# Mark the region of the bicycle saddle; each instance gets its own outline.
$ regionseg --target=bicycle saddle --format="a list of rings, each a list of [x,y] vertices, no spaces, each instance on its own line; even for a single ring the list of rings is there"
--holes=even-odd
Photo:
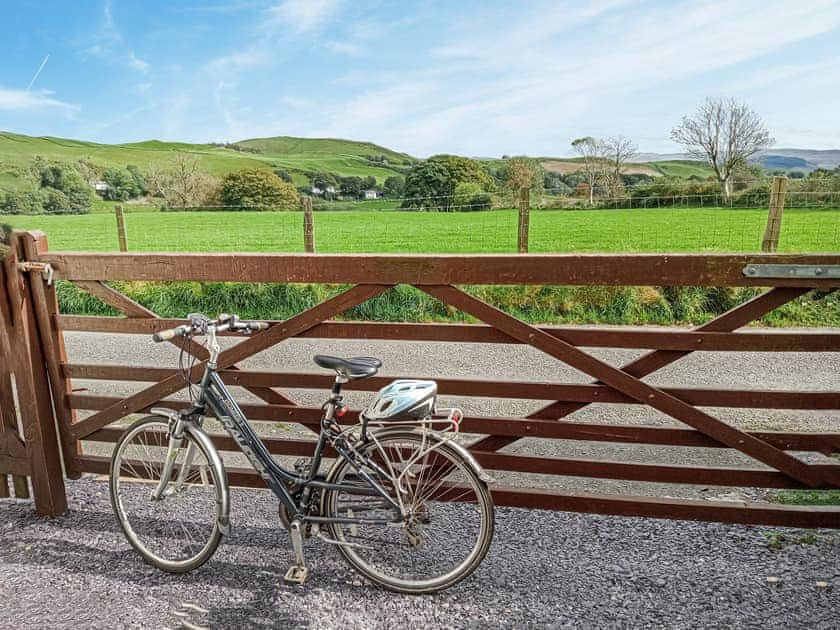
[[[352,380],[357,380],[367,378],[376,374],[379,368],[382,364],[380,360],[372,357],[363,357],[341,358],[324,355],[316,355],[314,358],[315,363],[321,367],[334,370],[342,376]]]

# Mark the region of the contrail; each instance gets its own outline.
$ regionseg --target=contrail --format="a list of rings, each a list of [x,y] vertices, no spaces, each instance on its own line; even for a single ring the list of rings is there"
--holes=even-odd
[[[51,55],[47,54],[40,65],[38,69],[32,78],[29,84],[25,90],[29,91],[36,80],[45,66],[50,56]]]

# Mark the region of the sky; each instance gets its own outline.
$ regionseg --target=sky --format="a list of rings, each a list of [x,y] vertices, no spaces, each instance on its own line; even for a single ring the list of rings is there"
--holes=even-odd
[[[219,142],[280,135],[368,140],[420,157],[442,152],[485,157],[507,155],[568,156],[573,138],[622,134],[633,139],[642,151],[677,152],[669,131],[707,97],[733,97],[750,105],[765,121],[779,147],[840,149],[840,0],[710,0],[702,2],[624,0],[495,2],[491,1],[238,0],[132,1],[125,0],[7,1],[0,5],[0,130],[114,143],[156,139],[196,142]]]

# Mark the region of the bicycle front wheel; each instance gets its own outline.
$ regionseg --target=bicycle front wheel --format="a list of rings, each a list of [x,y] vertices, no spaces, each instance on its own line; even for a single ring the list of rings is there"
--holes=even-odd
[[[220,522],[228,516],[223,513],[227,505],[227,484],[213,464],[207,447],[187,430],[170,454],[169,424],[165,418],[151,416],[133,423],[116,445],[110,469],[110,489],[112,506],[126,538],[146,562],[165,571],[183,573],[199,567],[213,555],[222,537]],[[166,465],[170,457],[172,465]]]
[[[329,481],[347,488],[326,490],[323,500],[323,515],[356,522],[330,524],[330,530],[341,552],[350,564],[369,579],[393,591],[415,594],[433,593],[448,588],[469,575],[476,569],[487,553],[494,533],[494,505],[487,486],[456,449],[428,433],[408,431],[386,432],[358,448],[360,462],[366,462],[363,468],[402,509],[398,512],[380,496],[356,493],[352,488],[370,489],[346,460],[339,460],[330,472]]]

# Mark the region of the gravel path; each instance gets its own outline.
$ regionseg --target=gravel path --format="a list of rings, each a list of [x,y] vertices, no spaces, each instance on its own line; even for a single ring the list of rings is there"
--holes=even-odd
[[[275,500],[265,491],[234,491],[233,533],[209,563],[194,573],[172,577],[144,564],[123,539],[110,509],[106,484],[91,476],[67,483],[71,512],[53,520],[37,520],[30,503],[0,499],[0,628],[178,628],[183,621],[212,628],[499,628],[834,628],[840,627],[840,539],[835,532],[804,533],[786,529],[780,549],[771,549],[766,528],[544,512],[505,508],[498,510],[496,537],[487,558],[472,577],[445,593],[423,597],[397,596],[367,584],[344,564],[336,550],[320,541],[307,541],[306,552],[313,573],[306,587],[286,587],[281,579],[292,558],[287,534],[277,526]],[[768,584],[768,577],[781,578],[777,585]]]

